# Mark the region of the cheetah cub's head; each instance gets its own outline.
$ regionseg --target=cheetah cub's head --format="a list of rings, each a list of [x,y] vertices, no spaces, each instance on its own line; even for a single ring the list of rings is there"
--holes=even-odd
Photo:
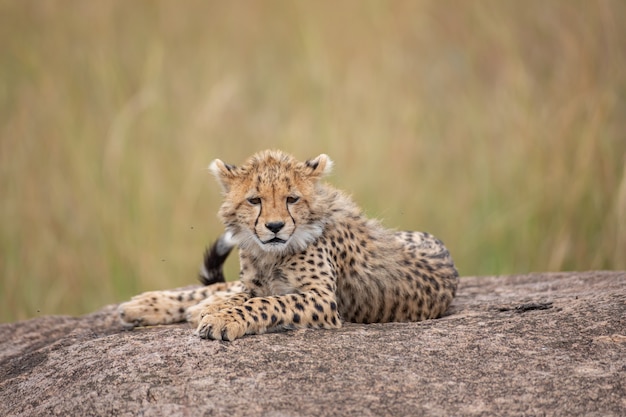
[[[320,236],[324,227],[324,204],[321,200],[319,181],[322,176],[332,169],[332,161],[325,153],[305,162],[299,162],[291,156],[279,151],[265,151],[256,154],[239,167],[225,163],[217,158],[209,167],[222,187],[224,195],[224,200],[219,211],[219,216],[234,241],[243,249],[255,251],[261,255],[268,252],[283,253],[296,253],[303,250]]]

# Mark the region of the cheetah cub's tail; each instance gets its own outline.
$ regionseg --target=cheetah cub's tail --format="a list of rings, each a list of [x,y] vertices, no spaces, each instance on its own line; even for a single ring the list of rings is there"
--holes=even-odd
[[[206,250],[204,254],[204,260],[199,275],[199,280],[205,285],[209,285],[226,281],[223,272],[223,265],[231,251],[235,245],[231,237],[228,233],[224,233],[208,248]]]

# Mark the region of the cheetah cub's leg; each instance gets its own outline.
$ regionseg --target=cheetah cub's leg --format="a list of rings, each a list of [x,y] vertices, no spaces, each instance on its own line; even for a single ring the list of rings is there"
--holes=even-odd
[[[217,292],[197,304],[187,308],[185,315],[186,317],[186,321],[190,323],[193,327],[197,327],[199,324],[201,319],[208,314],[214,313],[222,309],[224,309],[241,304],[232,297],[238,292],[243,293],[243,286],[240,288],[236,288],[240,291],[235,292],[231,291],[223,291]]]
[[[123,326],[130,328],[140,326],[146,326],[164,324],[168,324],[185,321],[187,317],[187,309],[215,294],[228,294],[237,292],[242,290],[241,284],[236,282],[214,284],[204,287],[188,290],[175,290],[146,292],[134,297],[129,301],[121,304],[117,309]]]
[[[237,306],[237,303],[245,299],[245,296],[237,297],[230,307],[206,310],[206,314],[202,315],[196,334],[202,338],[231,341],[247,334],[262,334],[271,329],[318,328],[340,328],[341,324],[334,295],[328,293],[324,290],[317,290],[313,292],[264,297],[253,297]]]
[[[238,281],[226,283],[223,274],[223,264],[234,246],[230,235],[226,233],[218,238],[205,252],[201,271],[199,277],[205,287],[189,290],[158,291],[145,293],[134,297],[128,302],[121,304],[118,309],[122,324],[127,327],[144,326],[162,324],[168,324],[188,320],[196,324],[199,320],[199,312],[190,308],[206,299],[205,305],[218,302],[230,295],[243,291],[243,287]]]

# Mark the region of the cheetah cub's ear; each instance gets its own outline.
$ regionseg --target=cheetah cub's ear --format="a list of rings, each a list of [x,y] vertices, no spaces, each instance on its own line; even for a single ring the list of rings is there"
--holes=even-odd
[[[330,173],[332,171],[333,161],[325,154],[321,154],[315,158],[308,160],[304,163],[305,167],[305,171],[309,174],[309,176],[315,179],[321,178],[323,176]]]
[[[215,159],[208,167],[209,171],[215,176],[218,182],[221,186],[224,192],[229,192],[232,182],[236,176],[235,169],[236,171],[236,166],[225,163],[219,159]]]

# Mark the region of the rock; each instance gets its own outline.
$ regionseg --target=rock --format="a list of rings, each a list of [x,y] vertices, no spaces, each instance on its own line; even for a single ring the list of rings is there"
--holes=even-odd
[[[394,415],[520,415],[621,416],[626,408],[626,272],[586,272],[462,278],[457,298],[445,318],[423,322],[361,325],[347,324],[340,330],[304,330],[247,337],[230,343],[200,340],[186,324],[123,331],[118,325],[114,305],[84,317],[45,317],[0,326],[0,416],[63,415],[164,415],[371,416]]]

